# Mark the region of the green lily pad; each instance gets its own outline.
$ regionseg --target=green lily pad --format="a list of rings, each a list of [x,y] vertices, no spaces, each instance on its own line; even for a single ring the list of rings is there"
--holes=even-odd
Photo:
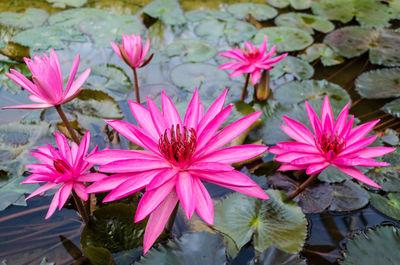
[[[362,208],[368,204],[369,200],[369,194],[366,190],[362,188],[357,184],[352,181],[346,181],[342,183],[332,184],[333,192],[334,196],[331,204],[328,210],[335,211],[351,211],[356,210]]]
[[[25,64],[15,62],[11,62],[1,61],[0,59],[0,89],[5,89],[12,93],[12,94],[16,94],[23,90],[22,89],[17,83],[16,83],[6,76],[5,73],[8,73],[10,68],[16,70],[21,73],[28,78],[32,77],[31,76],[31,73],[29,69]]]
[[[53,7],[62,8],[66,8],[66,6],[76,7],[80,7],[88,2],[86,1],[88,0],[47,0],[47,2],[52,3],[53,3]]]
[[[141,247],[137,247],[139,248],[135,248],[128,250],[126,250],[111,254],[114,260],[116,265],[130,265],[137,261],[143,253],[143,248]]]
[[[268,38],[269,46],[276,45],[278,52],[287,52],[292,51],[301,50],[313,43],[313,39],[311,35],[307,32],[303,30],[297,28],[291,27],[285,27],[270,27],[264,28],[258,31],[254,38],[254,43],[259,44],[263,42],[265,34]]]
[[[186,39],[176,41],[167,47],[166,52],[168,56],[179,56],[181,57],[186,56],[188,61],[193,62],[201,62],[206,61],[214,57],[217,52],[215,48],[211,45],[206,42],[200,40]]]
[[[400,220],[400,194],[398,193],[391,193],[387,194],[387,198],[383,196],[374,193],[370,193],[370,197],[371,197],[370,201],[372,206],[379,211],[388,216],[394,219]]]
[[[236,4],[230,5],[228,8],[228,12],[229,12],[234,16],[239,19],[243,19],[247,17],[249,15],[253,16],[254,18],[260,21],[264,21],[275,17],[278,13],[276,9],[265,4],[247,3],[238,3]]]
[[[186,233],[178,239],[169,240],[167,244],[157,249],[152,249],[136,264],[149,265],[169,264],[180,265],[189,265],[187,264],[196,265],[218,265],[227,264],[224,245],[221,239],[220,235],[206,232],[198,232],[196,233]]]
[[[361,96],[365,98],[381,98],[400,97],[400,68],[388,68],[386,69],[382,69],[374,70],[361,74],[356,80],[356,89]]]
[[[400,118],[400,99],[397,99],[384,105],[381,109],[385,112],[390,114],[398,118]]]
[[[1,12],[0,15],[0,24],[8,26],[12,26],[14,27],[26,29],[29,28],[38,27],[44,24],[44,23],[47,19],[49,15],[45,10],[34,8],[29,8],[23,13],[5,12]]]
[[[295,27],[303,30],[309,32],[307,33],[313,34],[315,30],[325,33],[332,31],[335,27],[333,23],[323,17],[316,16],[304,13],[300,13],[290,12],[291,13],[280,14],[275,20],[275,24],[278,26]]]
[[[20,198],[25,199],[24,193],[32,193],[35,189],[39,188],[39,184],[35,184],[23,185],[19,184],[26,178],[22,177],[17,177],[13,179],[8,183],[2,186],[0,186],[0,211],[1,211],[5,209],[10,205],[11,205],[18,201]],[[25,205],[26,207],[26,202]]]
[[[52,15],[49,19],[49,24],[58,26],[73,27],[90,36],[90,40],[94,42],[96,47],[109,47],[109,42],[119,40],[123,34],[140,34],[144,31],[144,27],[140,21],[136,16],[128,15],[116,15],[100,9],[92,8],[79,8],[75,9],[69,9]]]
[[[197,25],[196,26],[194,30],[195,34],[200,37],[204,39],[211,40],[216,40],[223,36],[225,27],[225,22],[222,22],[212,18],[204,20]]]
[[[267,194],[270,196],[270,200],[263,200],[238,193],[232,194],[215,206],[215,219],[213,228],[231,238],[239,249],[253,239],[253,244],[255,249],[260,252],[273,245],[289,253],[296,253],[302,248],[307,232],[307,221],[300,208],[295,202],[288,200],[285,194],[276,190],[267,190]]]
[[[298,254],[294,254],[288,253],[279,249],[280,248],[273,247],[269,247],[269,248],[263,251],[259,257],[255,258],[251,261],[249,265],[279,265],[277,264],[284,265],[307,265],[306,261],[299,256]]]
[[[256,33],[257,31],[256,27],[251,24],[250,23],[238,20],[233,20],[235,21],[231,21],[227,22],[224,31],[228,41],[231,43],[241,43],[241,42],[250,40]]]
[[[110,64],[105,65],[97,65],[92,68],[91,73],[89,77],[85,83],[85,87],[95,90],[100,90],[104,92],[108,93],[116,100],[121,100],[125,99],[127,94],[132,91],[133,87],[129,77],[122,68]]]
[[[178,25],[183,24],[187,21],[183,13],[182,9],[177,0],[157,0],[152,2],[143,8],[143,12],[154,18],[158,18],[166,24],[173,25]]]
[[[115,265],[114,261],[110,252],[110,251],[105,248],[101,247],[89,246],[81,248],[83,251],[85,256],[89,259],[92,264],[101,265]]]
[[[203,83],[214,80],[223,80],[228,78],[227,72],[217,69],[219,68],[215,65],[203,63],[185,63],[177,66],[171,70],[170,76],[172,81],[176,86],[185,88],[191,90],[196,87],[200,88]]]
[[[360,55],[369,50],[369,56],[371,63],[387,66],[395,66],[400,65],[400,33],[389,29],[372,29],[353,26],[348,26],[334,31],[330,33],[325,37],[324,42],[340,55],[349,58],[355,57]]]
[[[311,62],[319,58],[321,59],[321,63],[325,66],[331,66],[343,63],[344,59],[335,52],[328,46],[327,45],[322,43],[317,43],[319,44],[314,44],[308,47],[305,52],[300,55],[300,57],[308,62]]]
[[[339,260],[340,265],[365,265],[369,264],[390,265],[396,265],[400,259],[400,253],[398,250],[400,247],[400,230],[393,226],[386,226],[381,225],[374,228],[370,228],[355,235],[352,239],[348,239],[345,245],[345,249],[342,250],[343,260]]]
[[[139,247],[142,244],[146,222],[135,223],[134,219],[136,208],[132,203],[131,205],[120,203],[115,203],[95,210],[89,222],[89,224],[84,227],[81,237],[81,243],[84,248],[89,246],[102,247],[108,249],[112,254],[124,250],[128,250]]]
[[[78,112],[78,113],[90,116],[107,119],[121,119],[123,116],[119,106],[115,100],[106,93],[98,90],[84,89],[80,94],[80,95],[73,100],[63,105],[66,109],[71,112]]]
[[[352,178],[351,177],[334,167],[333,166],[329,166],[318,175],[318,179],[321,181],[329,183],[338,183],[342,182],[346,180],[350,180]]]
[[[304,80],[302,81],[294,81],[290,82],[278,87],[275,91],[274,95],[276,100],[277,100],[283,104],[292,104],[304,102],[305,100],[309,102],[312,107],[318,112],[321,108],[319,107],[325,96],[328,95],[331,101],[331,105],[337,108],[341,108],[345,106],[351,99],[348,93],[338,85],[329,82],[325,80]]]
[[[230,14],[226,12],[215,10],[192,10],[185,13],[185,16],[189,21],[196,22],[213,19],[221,20],[224,21],[235,20],[235,18]]]
[[[74,41],[83,42],[87,40],[83,33],[78,30],[73,28],[69,28],[61,26],[44,26],[42,27],[37,27],[23,31],[19,33],[14,36],[13,41],[19,44],[30,47],[36,50],[47,50],[51,48],[54,49],[63,49],[68,47],[64,41]]]
[[[283,74],[288,73],[293,75],[298,79],[302,80],[303,79],[308,79],[312,77],[314,73],[314,68],[307,62],[301,59],[291,56],[287,56],[280,61],[274,64],[274,68],[270,71],[270,76],[271,80],[273,80],[277,79],[283,75]]]
[[[267,0],[268,3],[273,6],[279,8],[284,8],[288,6],[289,4],[295,9],[300,10],[310,8],[312,1],[313,0]]]
[[[400,144],[399,134],[400,133],[394,130],[389,128],[384,131],[384,135],[381,136],[381,138],[382,142],[392,146],[396,146]]]

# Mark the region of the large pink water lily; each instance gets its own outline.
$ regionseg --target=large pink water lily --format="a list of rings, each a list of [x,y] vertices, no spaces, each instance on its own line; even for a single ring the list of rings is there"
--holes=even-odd
[[[130,108],[140,127],[122,121],[110,120],[106,121],[110,126],[134,143],[146,150],[105,150],[88,157],[89,162],[102,165],[98,170],[109,173],[116,173],[93,184],[87,188],[88,193],[111,191],[103,201],[107,202],[117,200],[145,188],[145,192],[139,203],[134,222],[138,222],[150,215],[144,237],[144,252],[147,252],[162,231],[172,211],[179,200],[187,217],[191,218],[194,211],[208,224],[213,224],[213,204],[210,196],[202,182],[207,181],[252,196],[264,199],[268,198],[265,192],[246,175],[236,170],[229,164],[249,159],[261,154],[266,151],[267,147],[259,145],[244,145],[222,148],[244,131],[260,116],[261,112],[255,112],[229,125],[218,132],[219,128],[228,117],[232,109],[232,105],[224,106],[227,90],[219,97],[215,101],[205,113],[196,89],[187,109],[183,122],[170,98],[162,91],[162,113],[151,99],[147,98],[147,108],[130,100]]]
[[[48,144],[42,147],[38,147],[36,151],[30,151],[31,155],[38,159],[43,164],[31,164],[26,166],[32,174],[25,179],[21,184],[27,184],[47,182],[28,196],[25,200],[37,195],[43,195],[46,191],[56,187],[58,188],[53,198],[46,216],[46,220],[53,214],[57,207],[61,210],[73,190],[82,200],[88,200],[88,195],[84,182],[94,182],[106,176],[99,173],[87,173],[94,165],[84,160],[86,158],[90,142],[90,132],[87,131],[79,146],[72,141],[71,148],[65,136],[61,133],[55,132],[55,136],[58,148],[58,150]],[[94,154],[97,150],[97,146],[89,153]]]
[[[81,87],[88,77],[90,73],[90,67],[85,71],[74,81],[79,65],[79,55],[76,56],[72,66],[69,78],[64,91],[63,86],[63,79],[59,60],[55,51],[51,49],[49,58],[44,52],[42,59],[39,55],[34,55],[34,60],[27,58],[24,59],[32,74],[33,83],[23,75],[17,71],[13,69],[10,70],[11,73],[6,73],[7,76],[30,93],[29,98],[38,104],[32,104],[12,106],[3,107],[3,109],[40,109],[60,105],[69,101],[76,97],[82,90]]]
[[[367,167],[386,166],[390,164],[383,162],[377,162],[372,158],[381,156],[388,153],[393,152],[396,148],[386,147],[366,147],[375,141],[377,135],[365,137],[374,127],[380,120],[375,120],[352,128],[354,119],[354,115],[348,119],[350,103],[345,106],[335,121],[329,101],[328,96],[326,96],[323,102],[321,114],[321,119],[310,106],[306,101],[306,107],[308,116],[313,133],[302,124],[283,115],[283,119],[287,126],[281,125],[282,130],[297,142],[281,142],[268,150],[272,153],[277,154],[275,160],[284,164],[278,169],[282,171],[291,170],[301,170],[305,169],[308,175],[317,174],[329,166],[335,167],[346,174],[362,182],[374,187],[380,188],[380,186],[360,172],[356,167]]]
[[[254,85],[258,82],[261,76],[261,70],[269,70],[274,68],[272,64],[278,62],[288,55],[287,53],[281,55],[274,58],[271,58],[274,54],[276,50],[276,45],[273,46],[269,52],[265,54],[267,47],[267,36],[265,36],[264,41],[258,48],[249,42],[245,42],[246,50],[236,49],[232,49],[218,55],[221,56],[232,59],[237,60],[235,61],[226,63],[219,66],[219,69],[235,69],[230,75],[230,77],[235,77],[245,73],[250,73],[252,82]]]
[[[122,45],[112,42],[110,44],[115,53],[122,59],[132,68],[139,68],[144,66],[152,59],[152,55],[146,60],[147,55],[150,47],[150,41],[148,38],[143,48],[142,40],[139,34],[138,35],[132,34],[133,35],[126,34],[122,36]]]

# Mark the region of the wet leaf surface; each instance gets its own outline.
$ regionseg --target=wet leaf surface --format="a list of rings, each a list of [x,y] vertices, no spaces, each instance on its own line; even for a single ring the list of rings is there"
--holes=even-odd
[[[324,66],[331,66],[343,63],[344,62],[344,58],[343,58],[338,55],[329,47],[325,44],[321,43],[317,43],[308,47],[305,52],[300,55],[300,57],[308,62],[311,62],[319,58],[320,58],[321,62]]]
[[[285,58],[275,64],[274,63],[274,67],[271,71],[270,69],[270,74],[271,80],[273,80],[277,79],[283,75],[283,74],[288,73],[293,75],[298,79],[302,80],[303,79],[308,79],[312,77],[314,73],[314,69],[310,64],[303,60],[302,59],[291,56],[286,56]]]
[[[390,114],[395,117],[400,118],[400,99],[397,99],[384,105],[382,108],[383,111]]]
[[[20,182],[21,182],[26,178],[22,177],[18,176],[19,177],[16,177],[11,181],[4,185],[0,186],[0,211],[6,209],[9,205],[13,204],[19,200],[20,198],[25,199],[24,193],[28,193],[29,194],[39,187],[39,184],[31,184],[21,185]],[[26,202],[22,205],[26,206]]]
[[[309,32],[307,33],[313,34],[314,30],[322,32],[327,33],[331,31],[335,28],[333,23],[326,19],[322,17],[312,15],[304,13],[291,12],[289,13],[281,14],[274,21],[277,26],[295,27],[303,30]]]
[[[217,52],[215,48],[211,45],[206,42],[200,40],[186,39],[181,39],[183,40],[178,40],[170,45],[166,48],[166,52],[168,56],[177,56],[181,58],[186,56],[187,60],[191,62],[201,62],[206,61],[214,57]]]
[[[298,254],[294,254],[288,253],[279,249],[280,248],[273,247],[269,247],[269,248],[262,252],[260,256],[251,261],[249,265],[279,265],[277,264],[284,265],[307,265],[306,261],[299,256]]]
[[[310,7],[312,2],[311,0],[267,0],[268,3],[275,7],[280,8],[284,8],[288,6],[289,4],[295,9],[300,9],[298,10],[306,9]]]
[[[151,17],[158,18],[166,24],[175,25],[184,24],[186,20],[182,10],[177,0],[156,0],[144,7],[143,12],[151,16]]]
[[[26,65],[27,64],[23,64],[15,62],[1,61],[0,59],[0,89],[5,89],[10,92],[14,94],[18,94],[23,89],[17,84],[5,75],[5,73],[9,72],[10,69],[14,69],[19,72],[23,74],[25,77],[29,78],[31,77],[31,73]]]
[[[367,205],[369,200],[369,195],[367,191],[362,188],[357,184],[351,181],[346,181],[342,183],[332,184],[333,192],[334,196],[331,204],[328,210],[335,211],[350,211],[359,209]]]
[[[86,1],[88,0],[46,0],[50,3],[53,3],[53,7],[62,8],[66,8],[67,6],[76,7],[80,7],[88,2]]]
[[[27,29],[28,28],[38,27],[44,24],[46,21],[49,15],[47,12],[41,9],[33,8],[29,8],[23,13],[5,12],[1,12],[0,15],[0,23],[3,25],[11,26],[19,28]]]
[[[231,5],[230,5],[227,10],[234,16],[239,19],[243,19],[247,17],[249,15],[253,16],[256,20],[262,21],[270,19],[275,17],[278,13],[276,9],[272,7],[265,4],[249,3],[239,3]]]
[[[366,176],[370,178],[374,181],[381,186],[384,191],[393,192],[400,192],[400,181],[399,183],[400,175],[400,151],[397,147],[396,151],[395,151],[384,156],[380,159],[392,165],[385,167],[377,167],[372,169],[366,173]]]
[[[370,197],[371,197],[370,201],[372,206],[379,211],[384,214],[394,219],[399,220],[400,220],[400,194],[398,193],[388,193],[386,197],[374,193],[370,193]]]
[[[357,78],[356,83],[355,82],[357,91],[362,97],[367,98],[381,98],[400,97],[400,68],[387,68],[385,69],[381,69],[369,71],[362,74]]]

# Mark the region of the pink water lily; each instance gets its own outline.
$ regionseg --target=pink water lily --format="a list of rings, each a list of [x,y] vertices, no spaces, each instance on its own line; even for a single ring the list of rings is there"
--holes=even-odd
[[[122,59],[132,68],[139,68],[144,66],[152,59],[152,55],[146,60],[147,55],[150,47],[150,41],[148,38],[143,48],[141,36],[133,34],[132,35],[126,34],[122,36],[122,45],[112,42],[110,44],[115,53]]]
[[[313,132],[302,124],[285,116],[282,117],[286,125],[281,125],[282,130],[297,142],[281,142],[268,150],[272,153],[277,154],[275,160],[284,164],[278,169],[282,171],[291,170],[306,170],[307,175],[312,175],[317,174],[329,166],[333,166],[348,175],[362,182],[374,187],[380,188],[380,186],[366,176],[359,170],[355,167],[369,167],[386,166],[390,164],[383,162],[377,162],[372,158],[381,156],[388,153],[393,152],[396,148],[386,147],[366,147],[375,141],[377,135],[365,137],[374,127],[380,120],[375,120],[352,128],[354,119],[352,115],[348,120],[349,110],[349,103],[344,107],[335,121],[333,115],[328,96],[326,96],[323,102],[321,114],[321,119],[310,106],[306,101],[306,108],[311,127]]]
[[[63,79],[59,60],[55,51],[51,49],[49,58],[44,52],[42,59],[39,55],[34,55],[34,59],[24,58],[25,61],[32,74],[32,82],[19,72],[13,69],[10,70],[11,73],[6,73],[7,76],[30,93],[29,98],[38,104],[32,104],[12,106],[3,107],[3,109],[41,109],[59,105],[67,102],[73,99],[82,91],[81,87],[88,77],[90,73],[90,67],[85,71],[74,81],[79,65],[79,55],[76,56],[72,66],[70,74],[65,90],[63,88]]]
[[[213,224],[213,204],[210,196],[202,182],[207,181],[252,196],[264,199],[268,198],[265,192],[246,175],[234,169],[230,164],[249,159],[261,154],[266,151],[267,147],[259,145],[244,145],[222,148],[247,129],[260,116],[262,112],[255,112],[229,125],[218,132],[219,128],[228,117],[232,109],[232,105],[224,106],[227,90],[204,112],[197,88],[187,108],[183,122],[170,98],[162,91],[162,113],[151,99],[147,98],[147,108],[137,103],[130,101],[130,108],[137,121],[139,126],[116,120],[105,120],[108,124],[125,137],[146,150],[110,150],[102,151],[88,157],[89,162],[102,165],[100,171],[115,174],[98,181],[87,188],[87,193],[111,191],[103,201],[107,202],[117,200],[145,188],[145,192],[139,203],[134,222],[138,222],[150,215],[144,237],[144,252],[146,253],[160,234],[176,204],[179,200],[186,215],[189,220],[195,211],[208,224]]]
[[[107,176],[99,173],[88,173],[89,169],[93,168],[93,164],[83,160],[86,158],[90,142],[90,132],[87,131],[79,146],[73,142],[71,144],[71,149],[65,136],[61,133],[55,132],[55,136],[57,144],[58,150],[48,144],[42,147],[38,147],[36,151],[30,151],[31,155],[38,159],[43,164],[31,164],[26,166],[32,174],[25,179],[21,184],[27,184],[47,182],[28,196],[26,200],[34,196],[42,195],[47,191],[53,188],[58,187],[50,205],[49,209],[45,218],[48,219],[53,214],[57,207],[61,209],[69,197],[71,192],[75,192],[82,200],[88,200],[88,195],[84,182],[93,182]],[[97,146],[89,153],[94,154],[97,150]]]
[[[219,66],[219,69],[235,69],[230,75],[230,77],[235,77],[245,73],[250,73],[252,82],[254,84],[258,83],[261,76],[261,71],[273,69],[273,64],[278,62],[288,55],[287,53],[281,55],[273,58],[271,58],[274,54],[276,50],[276,45],[273,46],[267,54],[265,54],[267,47],[267,36],[265,36],[264,41],[258,48],[249,42],[245,42],[245,49],[232,49],[218,55],[221,56],[232,59],[237,60],[235,61],[226,63]]]

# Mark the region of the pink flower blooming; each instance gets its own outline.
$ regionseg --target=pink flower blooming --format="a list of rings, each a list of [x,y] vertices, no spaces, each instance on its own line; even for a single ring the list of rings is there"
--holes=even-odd
[[[367,167],[386,166],[390,164],[383,162],[376,162],[373,158],[395,151],[395,148],[387,147],[366,147],[376,139],[377,135],[365,137],[380,120],[371,121],[353,128],[354,115],[348,119],[349,109],[349,103],[343,108],[335,122],[328,97],[326,96],[322,105],[321,120],[306,101],[306,107],[308,116],[313,133],[302,124],[283,115],[283,119],[287,126],[281,125],[282,130],[297,142],[280,142],[276,146],[269,149],[270,153],[277,154],[275,160],[284,164],[278,169],[282,171],[291,170],[305,170],[308,175],[316,174],[322,171],[329,166],[333,166],[348,175],[371,186],[380,188],[380,186],[360,172],[356,167]]]
[[[268,200],[266,193],[246,175],[236,170],[229,164],[249,159],[261,154],[266,151],[267,147],[259,145],[244,145],[222,148],[248,128],[260,116],[261,112],[255,112],[229,125],[218,132],[219,128],[228,117],[232,109],[232,105],[224,106],[227,90],[219,97],[215,101],[204,114],[197,88],[187,108],[183,123],[171,99],[162,91],[162,113],[151,99],[147,98],[148,109],[135,102],[130,101],[130,107],[140,127],[121,121],[105,120],[110,126],[134,143],[146,150],[107,150],[99,152],[87,158],[91,163],[100,164],[100,171],[115,174],[98,181],[87,188],[87,193],[111,191],[103,201],[107,202],[117,200],[134,193],[145,187],[145,192],[139,203],[134,222],[138,222],[150,215],[144,237],[144,252],[146,253],[161,233],[172,211],[179,200],[188,219],[195,211],[208,224],[213,224],[213,204],[210,196],[202,182],[207,181],[252,196]]]
[[[271,59],[276,50],[276,45],[273,46],[269,52],[265,54],[267,47],[267,38],[265,35],[264,41],[258,48],[249,42],[245,42],[246,50],[236,49],[232,49],[218,55],[232,59],[237,60],[235,61],[226,63],[219,66],[219,69],[235,69],[230,75],[230,77],[235,77],[245,73],[250,73],[252,82],[254,85],[258,82],[261,76],[261,70],[269,70],[274,68],[272,64],[278,62],[288,55],[287,53],[281,55]]]
[[[87,173],[89,169],[94,165],[84,160],[88,151],[90,140],[90,132],[87,131],[79,146],[76,143],[72,142],[70,147],[66,138],[62,133],[55,132],[55,134],[58,150],[48,144],[43,147],[38,147],[36,151],[30,151],[31,155],[38,159],[43,164],[32,164],[25,166],[30,169],[32,174],[25,179],[21,184],[27,184],[47,182],[27,197],[26,200],[37,195],[43,195],[44,192],[58,186],[58,188],[53,198],[45,218],[48,219],[53,214],[58,205],[60,211],[73,190],[83,200],[88,200],[88,194],[85,190],[84,182],[94,182],[106,176],[99,173]],[[94,154],[97,150],[97,146],[89,153]]]
[[[85,71],[74,81],[79,65],[79,54],[75,58],[65,90],[63,88],[63,79],[59,60],[55,51],[51,49],[49,58],[44,52],[42,59],[39,55],[34,55],[34,60],[27,58],[24,59],[32,74],[33,83],[23,75],[12,68],[10,73],[6,73],[7,76],[30,93],[29,98],[38,104],[19,105],[3,107],[3,109],[41,109],[59,105],[70,101],[78,95],[82,91],[81,87],[88,77],[90,73],[90,67]]]
[[[146,60],[145,60],[149,50],[150,46],[150,41],[151,40],[147,39],[143,49],[142,39],[141,39],[140,35],[136,35],[132,34],[132,35],[127,34],[122,36],[122,47],[119,43],[109,42],[116,54],[128,64],[131,68],[135,69],[136,68],[140,68],[146,65],[152,60],[153,54]]]

